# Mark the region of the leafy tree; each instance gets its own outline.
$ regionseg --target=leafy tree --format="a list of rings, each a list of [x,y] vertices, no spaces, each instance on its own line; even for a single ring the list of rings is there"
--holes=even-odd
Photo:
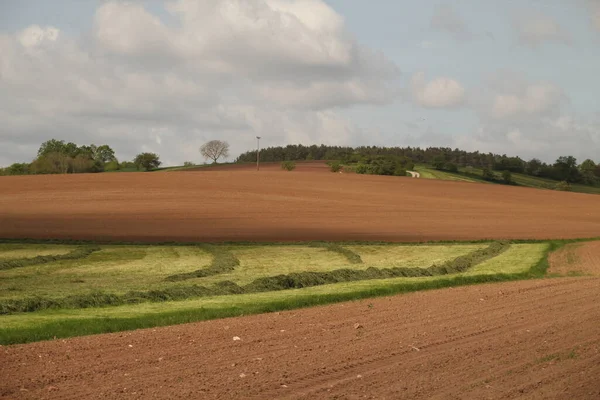
[[[193,162],[189,161],[185,161],[183,164],[184,167],[193,167],[196,165]]]
[[[65,143],[63,140],[51,139],[41,144],[37,154],[39,158],[40,157],[45,156],[51,153],[65,153]]]
[[[71,166],[72,164],[72,169],[74,173],[78,173],[91,172],[94,166],[94,160],[91,159],[84,154],[78,154],[72,161]]]
[[[213,140],[208,142],[201,146],[200,152],[205,159],[211,159],[215,165],[220,157],[229,157],[229,144],[225,141]]]
[[[502,172],[502,178],[505,184],[511,184],[513,183],[512,178],[512,174],[510,171],[506,170]]]
[[[435,156],[432,163],[435,169],[439,170],[443,170],[446,165],[446,161],[444,157],[441,155],[437,155],[439,156]]]
[[[543,166],[543,163],[538,159],[535,158],[526,163],[525,172],[526,174],[534,176],[539,176]]]
[[[25,163],[15,163],[4,169],[4,174],[9,175],[25,175],[29,173],[29,164]]]
[[[102,145],[97,147],[96,153],[94,159],[95,160],[100,161],[103,163],[105,163],[116,160],[115,152],[114,151],[110,146],[106,145]]]
[[[161,164],[161,162],[158,155],[154,153],[144,152],[146,153],[141,153],[136,156],[133,162],[139,171],[143,167],[146,171],[158,168]]]
[[[579,167],[579,169],[583,172],[589,172],[593,173],[597,166],[595,162],[594,161],[590,159],[586,159]]]
[[[576,158],[572,156],[562,156],[557,159],[554,165],[554,169],[555,179],[568,182],[577,182],[580,177],[580,173],[577,164]]]

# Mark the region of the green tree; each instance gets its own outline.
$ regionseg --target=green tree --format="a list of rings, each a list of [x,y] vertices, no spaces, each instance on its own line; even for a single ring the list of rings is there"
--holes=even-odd
[[[505,184],[511,184],[513,183],[512,178],[512,174],[510,171],[506,170],[505,169],[502,173],[502,178]]]
[[[65,153],[65,143],[63,140],[51,139],[49,141],[43,142],[38,151],[37,156],[40,157],[45,156],[51,153]]]
[[[136,156],[133,162],[139,171],[143,167],[146,171],[158,168],[162,164],[160,160],[158,155],[154,153],[144,152],[146,153],[141,153]]]
[[[577,164],[576,158],[572,156],[562,156],[557,159],[554,166],[555,179],[568,182],[570,183],[578,181],[580,177],[580,173]]]
[[[435,156],[432,163],[435,169],[439,170],[443,170],[446,164],[446,163],[445,159],[443,155],[439,155]]]

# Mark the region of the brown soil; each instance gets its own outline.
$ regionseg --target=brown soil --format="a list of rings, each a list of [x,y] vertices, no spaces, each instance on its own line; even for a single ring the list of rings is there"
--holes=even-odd
[[[328,165],[323,161],[302,161],[300,162],[296,162],[296,168],[292,171],[284,171],[281,166],[281,162],[261,162],[259,166],[259,171],[279,172],[306,172],[331,173]],[[213,165],[187,169],[179,172],[199,172],[232,171],[257,171],[257,166],[253,163],[246,163],[242,164],[237,164]]]
[[[595,241],[591,242],[570,244],[551,254],[549,261],[550,263],[549,273],[565,275],[600,275],[600,241]]]
[[[84,337],[0,348],[0,397],[18,399],[196,398],[201,399],[353,399],[366,398],[389,399],[600,399],[600,334],[600,277],[552,279],[465,287],[353,302],[308,309],[121,333]]]
[[[564,238],[600,236],[600,196],[494,185],[351,174],[242,170],[236,171],[96,174],[42,176],[0,177],[0,238],[72,238],[96,240],[191,241],[249,240],[258,241],[324,240],[376,240],[399,241],[462,240],[489,238]]]

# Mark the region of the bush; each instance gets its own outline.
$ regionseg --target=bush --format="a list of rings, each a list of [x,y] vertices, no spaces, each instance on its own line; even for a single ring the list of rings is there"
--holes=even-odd
[[[118,161],[114,160],[116,161],[111,161],[105,164],[104,169],[106,171],[116,171],[120,169],[120,165],[119,165]]]
[[[183,164],[184,167],[193,167],[196,165],[193,162],[189,161],[185,161]]]
[[[513,183],[512,182],[512,175],[510,171],[506,170],[502,172],[502,178],[504,182],[504,183],[509,184]]]
[[[407,176],[407,170],[399,166],[395,169],[394,174],[394,176]]]
[[[496,179],[496,175],[488,168],[484,168],[482,171],[482,177],[484,180],[493,181]]]
[[[565,181],[562,181],[555,185],[554,189],[560,191],[571,191],[572,189],[571,185],[569,182]]]
[[[286,170],[287,171],[293,171],[296,167],[296,163],[292,161],[283,161],[281,165],[282,169]]]
[[[367,174],[368,172],[368,167],[367,165],[363,163],[358,163],[354,169],[354,171],[358,174]]]
[[[341,171],[343,167],[342,168],[342,164],[339,161],[329,162],[328,164],[330,168],[330,171],[336,173]]]
[[[456,164],[452,163],[448,163],[445,165],[445,169],[450,172],[454,173],[458,172],[458,168]]]

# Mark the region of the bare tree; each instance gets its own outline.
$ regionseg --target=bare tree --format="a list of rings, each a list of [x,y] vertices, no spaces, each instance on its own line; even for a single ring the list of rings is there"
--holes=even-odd
[[[213,160],[213,163],[217,163],[218,159],[222,157],[229,157],[229,145],[226,141],[214,140],[208,142],[201,146],[200,152],[205,159],[209,159]]]

